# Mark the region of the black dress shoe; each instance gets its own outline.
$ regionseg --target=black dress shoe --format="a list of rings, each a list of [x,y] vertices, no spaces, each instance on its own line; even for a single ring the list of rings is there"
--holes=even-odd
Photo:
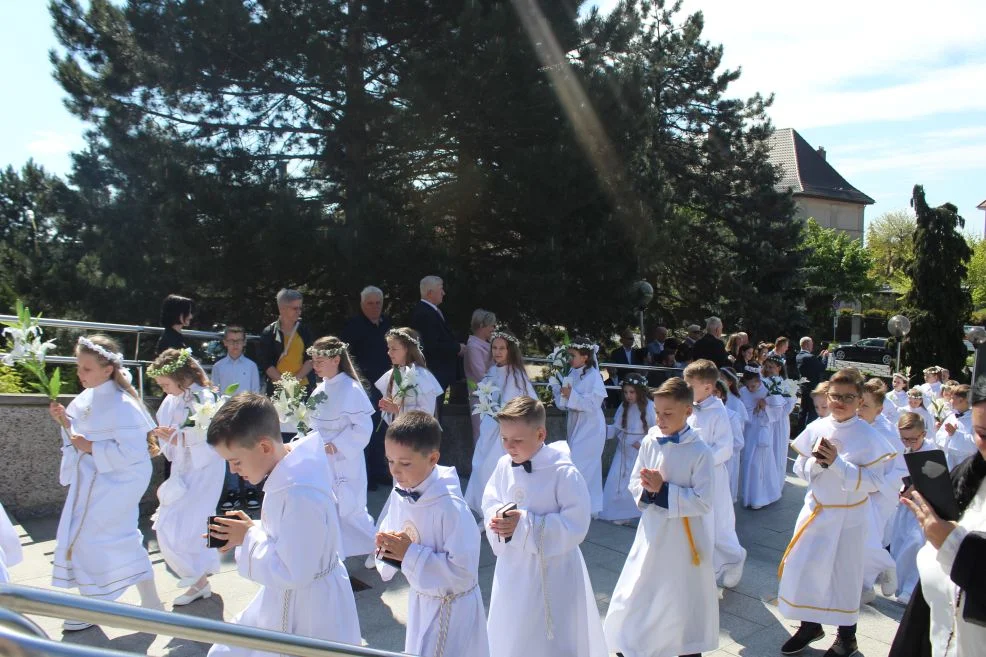
[[[849,637],[845,637],[838,635],[833,644],[826,652],[824,657],[850,657],[858,653],[858,648],[855,636]]]
[[[824,638],[825,634],[821,626],[814,623],[802,623],[796,633],[782,646],[781,651],[784,655],[792,655],[800,653],[812,643]]]

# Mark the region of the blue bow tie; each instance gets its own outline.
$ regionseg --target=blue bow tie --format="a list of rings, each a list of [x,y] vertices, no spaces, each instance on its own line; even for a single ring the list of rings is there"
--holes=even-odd
[[[664,437],[658,437],[658,445],[664,445],[670,442],[670,443],[679,444],[684,431]]]
[[[511,461],[511,467],[522,467],[528,473],[532,473],[532,464],[530,460],[526,460],[526,461],[519,463]]]
[[[412,502],[415,502],[419,500],[421,496],[420,492],[405,490],[395,486],[394,491],[404,499],[408,499]]]

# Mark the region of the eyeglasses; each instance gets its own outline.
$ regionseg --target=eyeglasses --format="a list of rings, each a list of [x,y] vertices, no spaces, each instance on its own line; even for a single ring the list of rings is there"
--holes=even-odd
[[[827,396],[830,402],[847,404],[852,403],[859,399],[859,395],[852,393],[845,394],[827,393]]]
[[[226,338],[225,342],[230,345],[237,345],[244,344],[246,340],[242,339],[230,339]]]

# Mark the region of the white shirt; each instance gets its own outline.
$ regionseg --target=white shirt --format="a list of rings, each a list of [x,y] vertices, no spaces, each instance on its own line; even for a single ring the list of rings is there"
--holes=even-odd
[[[255,362],[243,355],[235,360],[228,355],[214,364],[211,373],[211,380],[218,388],[221,395],[230,385],[238,384],[239,386],[236,392],[262,392],[260,386],[259,371]]]

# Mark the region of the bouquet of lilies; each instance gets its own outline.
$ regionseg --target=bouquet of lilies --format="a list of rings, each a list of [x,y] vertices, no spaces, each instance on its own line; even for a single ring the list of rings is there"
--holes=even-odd
[[[556,383],[560,387],[564,387],[566,379],[570,374],[572,369],[571,362],[571,356],[566,345],[559,345],[548,356],[549,381]]]
[[[225,389],[221,395],[216,395],[214,400],[208,399],[203,399],[200,395],[193,393],[194,401],[182,428],[193,427],[205,433],[210,425],[213,418],[219,410],[238,389],[239,384],[232,384]]]
[[[495,419],[497,413],[502,409],[501,398],[501,391],[492,381],[484,380],[476,384],[470,383],[470,387],[477,397],[477,403],[473,408],[472,415],[488,416]]]
[[[418,374],[415,365],[412,364],[406,368],[403,374],[399,366],[394,366],[392,372],[393,387],[390,398],[402,408],[404,401],[413,391],[416,394],[418,390]],[[378,429],[382,426],[385,418],[381,417],[380,425],[378,425]]]
[[[799,384],[808,380],[795,381],[791,379],[782,379],[778,377],[773,377],[770,379],[766,380],[767,392],[768,395],[778,395],[782,397],[789,398],[796,397],[799,391]]]
[[[302,381],[289,374],[284,374],[279,381],[274,383],[275,391],[271,398],[273,404],[278,413],[279,419],[282,424],[294,425],[299,433],[304,433],[308,431],[308,419],[311,411],[320,403],[326,399],[325,393],[321,392],[305,397],[305,387]]]
[[[17,322],[2,322],[6,326],[2,334],[9,344],[9,351],[0,359],[5,366],[12,367],[16,365],[21,367],[31,374],[35,380],[30,382],[30,386],[53,401],[59,396],[61,389],[61,371],[57,367],[49,378],[45,368],[46,353],[55,347],[54,341],[42,341],[42,329],[31,315],[30,310],[18,299],[16,305]]]

